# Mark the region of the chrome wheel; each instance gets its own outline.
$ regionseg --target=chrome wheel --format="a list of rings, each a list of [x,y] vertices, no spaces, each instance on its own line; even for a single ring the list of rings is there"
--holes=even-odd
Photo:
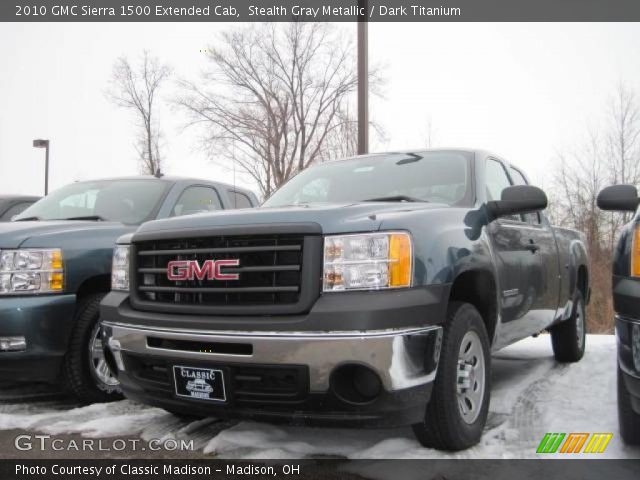
[[[580,300],[576,308],[576,313],[575,317],[576,325],[576,333],[578,349],[582,350],[585,336],[585,324],[584,305]]]
[[[98,323],[92,332],[89,350],[90,371],[95,380],[97,381],[98,387],[104,390],[112,390],[120,384],[111,371],[106,361],[102,346],[101,331]]]
[[[475,422],[481,412],[484,395],[486,370],[482,346],[480,338],[475,331],[468,331],[463,338],[460,347],[458,359],[457,390],[457,397],[458,405],[462,418],[467,424],[471,424]]]

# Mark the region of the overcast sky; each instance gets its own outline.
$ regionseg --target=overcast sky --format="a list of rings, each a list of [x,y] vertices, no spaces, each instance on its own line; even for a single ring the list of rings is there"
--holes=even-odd
[[[621,79],[640,91],[640,29],[638,24],[588,24],[374,23],[370,25],[370,62],[383,66],[387,83],[383,98],[372,99],[372,118],[385,128],[387,141],[372,144],[372,151],[424,147],[430,120],[434,146],[476,147],[491,150],[524,168],[538,185],[548,183],[551,163],[557,150],[570,148],[581,140],[587,125],[602,122],[608,100]],[[50,189],[78,180],[137,173],[132,114],[110,104],[104,96],[114,59],[123,54],[133,57],[146,48],[172,66],[178,76],[193,80],[207,63],[202,51],[215,40],[215,32],[235,25],[197,23],[129,24],[2,23],[0,27],[0,193],[40,194],[43,190],[44,152],[30,146],[34,137],[51,139]],[[195,131],[181,129],[182,119],[178,113],[163,108],[161,121],[168,145],[165,173],[232,181],[233,173],[210,162],[195,147]],[[339,25],[355,37],[356,24]],[[251,186],[247,179],[237,176],[237,183]]]

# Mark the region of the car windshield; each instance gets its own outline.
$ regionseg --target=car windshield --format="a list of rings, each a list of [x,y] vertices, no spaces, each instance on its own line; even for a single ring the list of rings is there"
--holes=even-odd
[[[80,182],[68,185],[51,193],[28,208],[15,218],[14,221],[29,220],[99,220],[120,222],[126,224],[139,224],[150,219],[171,183],[162,180],[154,179],[121,179]]]
[[[311,203],[335,203],[373,201],[419,201],[443,203],[451,205],[459,205],[468,204],[471,197],[469,175],[470,154],[455,151],[430,151],[428,152],[383,154],[326,163],[312,167],[300,173],[275,192],[264,204],[265,207],[273,207]]]

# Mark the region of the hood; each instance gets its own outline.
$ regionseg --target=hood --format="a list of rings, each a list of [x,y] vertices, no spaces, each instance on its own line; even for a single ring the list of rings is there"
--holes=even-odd
[[[0,249],[5,249],[25,247],[61,247],[60,242],[71,236],[75,238],[86,237],[86,233],[95,232],[100,235],[116,237],[131,230],[135,229],[135,226],[126,226],[120,223],[114,222],[74,221],[23,221],[21,222],[10,222],[0,223]]]
[[[373,231],[377,230],[385,219],[418,211],[451,208],[443,204],[415,202],[417,203],[363,202],[346,204],[308,204],[296,206],[273,208],[265,207],[237,210],[230,210],[213,213],[199,214],[147,222],[140,227],[137,233],[151,234],[154,232],[181,231],[193,229],[200,229],[249,225],[311,223],[319,224],[324,234]]]

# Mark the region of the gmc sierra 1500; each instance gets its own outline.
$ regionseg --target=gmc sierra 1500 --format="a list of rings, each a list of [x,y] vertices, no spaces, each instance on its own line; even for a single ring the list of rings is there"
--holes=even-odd
[[[543,191],[529,184],[520,170],[486,151],[431,150],[371,155],[322,164],[297,174],[258,209],[149,222],[118,241],[114,256],[114,286],[101,305],[105,353],[127,397],[178,413],[293,421],[301,423],[388,425],[410,424],[423,445],[452,450],[466,448],[479,441],[487,418],[490,390],[490,352],[549,328],[555,357],[564,363],[580,360],[585,349],[585,303],[588,298],[588,257],[579,233],[552,227],[541,212],[548,202]]]
[[[112,375],[105,361],[99,333],[99,303],[110,289],[113,248],[117,238],[136,229],[143,221],[257,204],[257,199],[252,193],[232,186],[207,180],[141,176],[76,182],[53,192],[32,205],[8,223],[0,223],[0,381],[32,383],[42,381],[59,384],[83,403],[102,402],[121,398],[117,379]]]

